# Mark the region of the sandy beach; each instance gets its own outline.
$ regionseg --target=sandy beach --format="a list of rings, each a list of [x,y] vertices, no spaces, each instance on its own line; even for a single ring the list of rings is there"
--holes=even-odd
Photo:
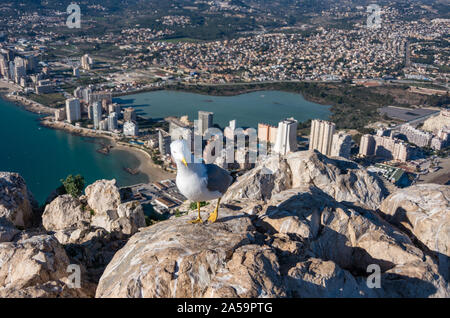
[[[149,154],[143,150],[132,146],[127,146],[113,142],[113,149],[120,150],[128,152],[133,155],[139,160],[140,164],[138,168],[139,171],[147,175],[149,179],[149,182],[153,182],[168,179],[175,178],[175,174],[173,174],[164,170],[160,167],[154,164]]]

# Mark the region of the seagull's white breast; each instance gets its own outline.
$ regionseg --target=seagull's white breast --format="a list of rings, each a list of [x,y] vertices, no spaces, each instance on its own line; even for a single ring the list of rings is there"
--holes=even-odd
[[[207,178],[206,169],[204,165],[197,165],[196,169],[179,169],[177,174],[176,181],[177,186],[180,192],[188,199],[195,202],[207,201],[216,199],[222,196],[221,192],[216,191],[212,192],[207,188]]]

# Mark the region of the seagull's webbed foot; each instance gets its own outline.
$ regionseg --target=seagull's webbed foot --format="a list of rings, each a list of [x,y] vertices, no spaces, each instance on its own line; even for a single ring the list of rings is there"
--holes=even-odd
[[[219,198],[217,204],[217,205],[213,213],[210,214],[208,218],[208,221],[212,223],[216,222],[216,221],[218,217],[218,211],[221,198]]]
[[[218,217],[218,212],[216,209],[214,212],[210,214],[208,218],[208,222],[214,223],[214,221],[215,223]]]
[[[197,218],[197,219],[189,221],[189,223],[193,224],[202,223],[203,223],[203,220],[201,218]]]
[[[197,202],[198,212],[198,218],[194,220],[189,221],[189,223],[193,224],[202,223],[203,223],[203,221],[200,214],[200,202]]]

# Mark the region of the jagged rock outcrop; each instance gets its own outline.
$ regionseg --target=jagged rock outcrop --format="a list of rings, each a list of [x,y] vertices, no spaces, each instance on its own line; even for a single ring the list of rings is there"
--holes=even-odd
[[[263,164],[257,166],[249,172],[240,177],[238,185],[232,185],[224,197],[224,202],[232,200],[268,200],[275,193],[288,189],[292,186],[291,175],[289,168],[285,160],[282,159],[277,156],[273,156],[266,159]]]
[[[104,215],[109,212],[107,211],[116,210],[121,202],[121,198],[119,189],[116,185],[116,180],[114,179],[112,180],[99,180],[92,184],[86,187],[85,191],[88,205],[93,209],[96,215]]]
[[[131,235],[137,232],[139,228],[145,227],[146,225],[143,209],[140,203],[136,201],[131,201],[122,203],[118,206],[117,213],[118,218],[114,220],[111,227],[112,231],[117,231],[127,235]]]
[[[96,297],[334,297],[450,297],[448,284],[440,273],[435,261],[414,245],[408,236],[381,218],[375,211],[361,207],[371,205],[337,201],[336,197],[309,183],[298,187],[281,191],[275,189],[258,208],[252,207],[253,215],[247,214],[248,199],[243,208],[238,200],[234,200],[232,205],[222,206],[218,222],[211,224],[188,225],[189,216],[174,218],[143,229],[132,237],[122,249],[116,254],[103,273],[96,292]],[[369,265],[380,269],[381,288],[368,288]],[[246,187],[252,176],[244,176],[234,185],[236,192],[239,185]],[[367,201],[371,196],[362,196]],[[326,171],[334,169],[325,166]],[[247,174],[255,175],[253,170]],[[261,198],[256,190],[256,197]]]
[[[86,193],[87,204],[92,211],[91,224],[93,226],[104,228],[109,232],[118,232],[129,235],[136,233],[139,228],[146,225],[142,207],[138,202],[124,202],[123,204],[121,198],[125,196],[116,185],[116,180],[100,180],[87,187],[85,191]]]
[[[431,184],[421,184],[402,189],[397,191],[386,198],[381,205],[380,210],[386,215],[386,219],[400,228],[414,240],[423,245],[437,257],[441,272],[448,280],[450,263],[449,259],[450,255],[450,186]]]
[[[326,261],[316,258],[309,258],[308,260],[298,263],[288,271],[288,279],[289,289],[293,291],[293,297],[334,297],[362,297],[366,291],[366,296],[375,296],[375,293],[370,293],[369,289],[364,291],[364,283],[363,278],[355,278],[347,271],[343,270],[335,263],[331,261]]]
[[[272,195],[287,189],[305,186],[315,186],[339,202],[349,202],[370,208],[375,210],[388,194],[381,180],[354,162],[340,158],[331,159],[317,152],[307,151],[301,151],[283,157],[271,156],[248,173],[239,178],[239,182],[232,185],[224,197],[222,202],[228,202],[244,200],[260,200],[267,201]]]
[[[0,172],[0,218],[2,217],[12,222],[15,226],[24,227],[28,227],[32,225],[34,217],[33,209],[37,208],[37,204],[33,197],[29,191],[23,178],[18,173],[4,172]]]
[[[79,229],[83,229],[89,227],[90,219],[90,211],[85,209],[78,198],[75,198],[68,194],[67,194],[56,197],[50,204],[48,204],[45,208],[42,218],[42,223],[45,229],[52,231],[56,231],[72,229],[74,230]]]
[[[257,223],[261,227],[276,233],[294,234],[310,241],[310,248],[315,254],[323,259],[332,260],[344,268],[360,271],[365,271],[368,265],[376,263],[386,270],[390,268],[395,264],[405,264],[414,260],[418,257],[422,257],[421,251],[414,247],[408,237],[388,224],[371,211],[355,207],[351,208],[337,202],[319,189],[313,187],[287,190],[274,196],[265,213],[261,215]]]
[[[275,297],[284,295],[280,280],[275,277],[279,267],[273,249],[251,245],[254,240],[250,234],[254,229],[248,216],[235,217],[228,211],[224,211],[223,217],[228,221],[205,226],[191,226],[187,224],[188,217],[184,216],[143,229],[129,240],[125,247],[118,252],[105,270],[97,290],[97,297],[202,297],[206,296],[223,297],[235,296],[242,294],[248,297],[267,296]]]
[[[113,257],[116,251],[124,245],[129,236],[137,232],[139,228],[146,226],[143,209],[140,203],[136,201],[121,202],[121,194],[114,181],[100,180],[86,188],[86,195],[79,198],[75,198],[69,195],[62,195],[57,197],[46,207],[42,217],[42,225],[48,232],[53,234],[60,243],[64,245],[67,252],[72,259],[86,267],[88,277],[91,282],[97,282],[105,267]]]
[[[450,110],[440,111],[439,115],[431,117],[424,121],[422,129],[426,131],[428,131],[432,132],[436,134],[440,130],[446,127],[450,127]]]
[[[94,286],[84,281],[83,277],[80,276],[80,286],[76,286],[76,281],[69,277],[68,267],[71,263],[64,249],[52,235],[32,235],[30,236],[26,233],[22,233],[21,237],[13,241],[0,243],[0,297],[91,297],[94,290]],[[80,274],[82,273],[80,266]]]
[[[80,262],[76,262],[69,258],[64,248],[54,235],[45,233],[40,224],[34,224],[38,216],[33,210],[37,205],[28,191],[25,182],[19,174],[2,173],[0,179],[1,187],[2,207],[7,209],[7,213],[0,217],[0,297],[92,297],[95,293],[96,284],[89,282],[85,268]],[[43,217],[45,226],[57,231],[69,227],[75,232],[82,228],[84,219],[79,206],[79,201],[69,196],[63,196],[56,199],[54,204],[47,209]],[[69,265],[80,269],[80,286],[76,286],[77,282],[72,279]]]
[[[194,215],[175,216],[146,228],[141,205],[133,201],[123,202],[124,196],[111,181],[101,180],[92,185],[86,195],[77,199],[62,195],[52,201],[43,214],[43,224],[48,234],[17,230],[8,219],[0,222],[0,248],[0,296],[47,296],[76,297],[92,295],[92,283],[98,281],[95,297],[446,297],[450,297],[450,288],[437,254],[443,252],[442,239],[448,243],[448,230],[437,229],[447,223],[449,187],[417,186],[395,192],[388,197],[382,182],[351,161],[337,158],[331,159],[315,152],[297,152],[284,157],[272,157],[238,179],[224,198],[217,223],[189,224]],[[76,290],[68,289],[64,268],[69,262],[82,265],[86,287]],[[211,204],[201,209],[204,221],[215,206]],[[367,283],[373,276],[381,284],[374,287]],[[21,275],[22,265],[29,267],[26,274]],[[379,277],[371,272],[379,268]]]
[[[119,190],[115,184],[115,180],[100,180],[91,185],[86,188],[86,195],[79,198],[75,198],[69,195],[62,195],[55,198],[51,203],[47,205],[42,216],[42,224],[47,231],[54,232],[60,243],[65,244],[83,243],[90,240],[93,235],[91,232],[96,232],[95,237],[100,233],[114,232],[118,238],[124,238],[120,235],[131,235],[137,232],[140,227],[146,226],[145,219],[142,207],[138,201],[121,202],[121,198]],[[107,231],[98,231],[102,229]]]
[[[1,217],[3,218],[0,218],[0,243],[3,242],[8,242],[12,240],[20,231],[16,228],[15,228],[13,224],[5,218]]]

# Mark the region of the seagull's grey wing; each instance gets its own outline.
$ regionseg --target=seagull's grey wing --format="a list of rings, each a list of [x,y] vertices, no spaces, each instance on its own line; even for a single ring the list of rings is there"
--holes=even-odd
[[[206,164],[207,178],[207,187],[209,191],[218,191],[223,194],[227,191],[228,187],[232,184],[233,179],[229,173],[229,172],[213,164]]]

